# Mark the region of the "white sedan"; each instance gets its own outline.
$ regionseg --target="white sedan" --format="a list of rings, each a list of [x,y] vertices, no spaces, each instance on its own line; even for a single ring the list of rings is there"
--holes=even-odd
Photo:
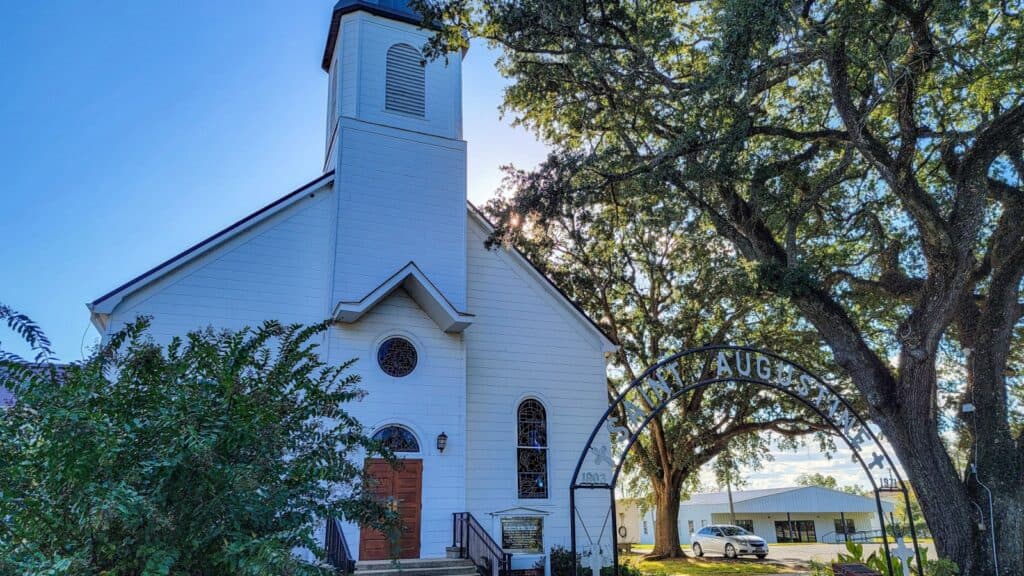
[[[740,527],[731,525],[709,525],[690,535],[693,553],[697,556],[702,556],[706,553],[719,553],[729,558],[735,558],[741,555],[753,555],[760,559],[764,559],[768,553],[768,546],[764,539]]]

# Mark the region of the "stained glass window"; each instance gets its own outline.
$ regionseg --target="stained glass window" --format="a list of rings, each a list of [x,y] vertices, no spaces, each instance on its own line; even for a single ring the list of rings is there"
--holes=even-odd
[[[381,429],[373,435],[373,440],[379,442],[385,447],[396,453],[403,452],[419,452],[420,450],[418,443],[413,433],[404,427],[398,426],[388,426]]]
[[[413,344],[404,338],[398,337],[392,337],[383,342],[378,349],[377,357],[380,368],[388,375],[394,377],[405,377],[415,369],[418,359],[417,351]]]
[[[519,498],[529,499],[548,498],[547,447],[546,413],[542,404],[534,399],[528,399],[520,403],[517,414],[517,465]]]

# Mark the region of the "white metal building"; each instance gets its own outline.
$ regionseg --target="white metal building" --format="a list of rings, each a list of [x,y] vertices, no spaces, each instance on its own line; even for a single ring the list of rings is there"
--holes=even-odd
[[[568,485],[579,451],[607,405],[604,362],[614,346],[607,336],[517,251],[483,245],[492,230],[485,218],[466,202],[466,143],[462,138],[461,55],[424,63],[420,51],[431,32],[419,28],[420,18],[401,0],[341,0],[334,8],[322,65],[328,77],[324,170],[310,182],[90,303],[92,321],[104,338],[141,314],[152,316],[152,336],[160,342],[204,326],[238,329],[273,318],[286,323],[334,320],[322,349],[332,364],[359,357],[356,367],[368,396],[351,410],[363,424],[413,463],[390,484],[403,501],[400,510],[410,530],[401,539],[402,558],[441,557],[452,540],[452,513],[470,511],[498,544],[515,554],[513,568],[529,568],[554,544],[569,546]],[[381,539],[348,523],[342,530],[360,560],[385,557]],[[580,499],[581,513],[598,524],[607,512],[607,499]],[[103,258],[117,258],[117,247],[112,245]],[[588,458],[587,467],[608,471]]]
[[[856,495],[821,487],[786,487],[770,489],[737,491],[732,493],[736,524],[762,537],[769,543],[786,542],[833,542],[835,533],[842,534],[845,527],[847,533],[880,529],[876,502],[873,497]],[[689,544],[691,533],[711,524],[733,524],[727,492],[714,493],[694,494],[680,505],[679,528],[682,543]],[[882,508],[887,518],[896,506],[891,501],[882,500]],[[642,519],[653,524],[656,520],[654,511],[648,511]],[[653,543],[653,535],[643,543]],[[642,525],[636,528],[642,535]]]

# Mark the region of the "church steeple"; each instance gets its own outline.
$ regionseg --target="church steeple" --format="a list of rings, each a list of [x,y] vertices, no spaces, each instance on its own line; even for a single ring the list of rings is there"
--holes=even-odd
[[[323,65],[330,75],[325,168],[334,168],[337,199],[337,246],[333,302],[359,302],[411,262],[456,311],[466,311],[466,144],[462,141],[461,56],[426,61],[420,51],[433,32],[420,26],[422,19],[402,0],[342,0],[335,5]]]
[[[322,65],[330,77],[326,134],[326,166],[331,166],[338,118],[347,117],[448,138],[461,139],[461,57],[457,56],[444,60],[425,61],[421,49],[432,32],[421,27],[422,19],[404,0],[340,0],[334,8]]]

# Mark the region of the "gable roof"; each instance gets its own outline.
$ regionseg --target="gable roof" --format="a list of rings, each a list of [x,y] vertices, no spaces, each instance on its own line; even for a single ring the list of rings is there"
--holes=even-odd
[[[91,313],[93,324],[102,331],[105,327],[106,318],[128,294],[186,264],[213,248],[260,223],[304,198],[317,189],[333,181],[334,170],[331,170],[245,217],[143,273],[113,289],[109,292],[87,304]]]
[[[345,323],[354,323],[369,311],[399,288],[404,288],[425,313],[446,333],[460,333],[472,323],[473,315],[457,310],[436,286],[414,262],[410,262],[358,301],[341,301],[334,307],[333,316],[335,320]]]
[[[122,300],[130,294],[188,264],[203,255],[311,195],[317,190],[333,182],[335,173],[331,170],[159,264],[87,304],[93,324],[101,331],[105,330],[108,317]],[[353,322],[363,315],[377,303],[399,287],[403,287],[445,332],[462,332],[472,321],[473,315],[455,308],[414,262],[410,262],[357,302],[338,302],[333,314],[339,322]],[[512,258],[523,266],[535,280],[550,293],[599,338],[604,352],[609,353],[617,350],[617,342],[610,336],[572,299],[519,250],[513,246],[503,250]],[[495,227],[474,204],[467,202],[467,209],[471,218],[489,234],[495,232]]]
[[[522,506],[518,506],[516,507],[500,510],[487,513],[491,516],[499,516],[530,515],[535,515],[548,516],[552,512],[544,510]]]

